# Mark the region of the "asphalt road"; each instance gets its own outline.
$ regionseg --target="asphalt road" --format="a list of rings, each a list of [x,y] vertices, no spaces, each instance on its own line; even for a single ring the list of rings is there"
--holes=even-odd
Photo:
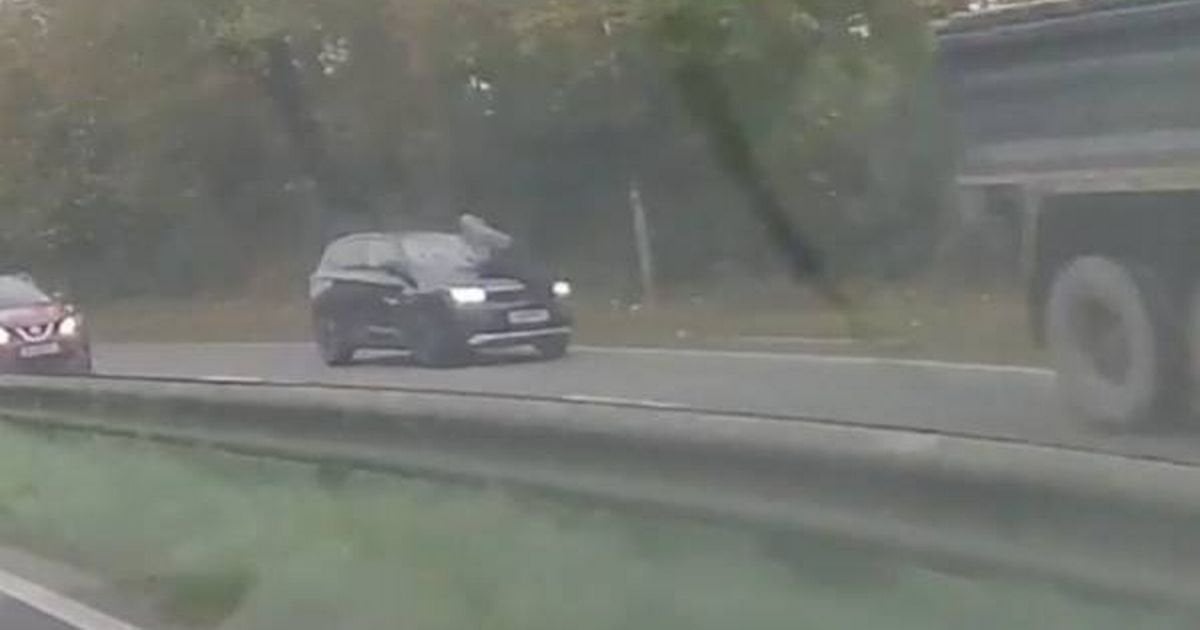
[[[0,595],[0,628],[15,630],[78,630],[76,627],[63,622],[15,599]]]
[[[813,356],[662,350],[577,348],[562,361],[542,362],[514,355],[494,356],[471,368],[433,371],[413,365],[402,355],[379,354],[346,368],[325,368],[308,344],[120,344],[95,347],[97,371],[108,374],[198,377],[234,377],[288,382],[423,387],[476,392],[562,396],[593,401],[633,401],[917,429],[1062,445],[1200,463],[1200,423],[1194,432],[1188,427],[1118,434],[1073,418],[1056,398],[1053,375],[1043,370],[995,366]]]
[[[6,568],[0,570],[0,630],[140,630],[136,626],[108,614],[64,593],[71,591],[86,592],[97,595],[105,590],[95,587],[103,582],[69,567],[41,559],[11,548],[3,547],[0,551],[0,560]],[[8,572],[9,566],[20,567],[24,575]]]

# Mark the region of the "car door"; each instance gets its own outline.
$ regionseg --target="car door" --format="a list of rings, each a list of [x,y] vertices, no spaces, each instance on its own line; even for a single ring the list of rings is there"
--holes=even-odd
[[[329,246],[316,273],[311,277],[310,288],[314,310],[319,315],[334,318],[342,331],[351,339],[357,342],[366,341],[366,333],[372,322],[371,308],[377,299],[378,290],[374,281],[375,273],[370,270],[367,250],[371,239],[364,237],[348,237],[335,242]]]
[[[405,273],[401,248],[395,239],[387,235],[365,240],[361,247],[365,270],[374,282],[362,283],[358,289],[359,294],[355,304],[370,335],[385,345],[403,343],[404,311],[415,289],[414,283]]]

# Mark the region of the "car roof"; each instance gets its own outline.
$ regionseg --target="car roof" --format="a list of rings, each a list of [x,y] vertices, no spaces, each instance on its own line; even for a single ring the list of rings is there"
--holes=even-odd
[[[461,236],[459,233],[451,231],[416,230],[412,231],[378,232],[367,232],[355,233],[342,236],[330,242],[329,247],[340,244],[362,240],[394,240],[412,237],[420,237],[424,236],[439,237],[457,237]]]
[[[462,238],[462,235],[456,232],[442,231],[410,231],[406,232],[397,232],[394,236],[398,238],[428,237],[445,238]]]
[[[29,273],[23,272],[15,272],[13,273],[6,273],[0,274],[0,279],[22,282],[31,285],[36,286],[36,283],[33,277]]]
[[[20,273],[16,274],[0,274],[0,292],[3,292],[7,298],[11,298],[10,292],[19,292],[20,295],[31,297],[31,303],[35,301],[39,303],[48,300],[54,300],[44,290],[35,283],[29,274]]]
[[[365,232],[361,233],[355,233],[339,237],[329,243],[327,247],[331,247],[337,245],[360,240],[382,240],[395,238],[396,235],[382,232]]]

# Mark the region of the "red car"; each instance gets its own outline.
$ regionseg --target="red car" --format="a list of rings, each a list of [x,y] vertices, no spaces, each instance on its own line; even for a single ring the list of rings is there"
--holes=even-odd
[[[64,303],[46,294],[25,275],[0,275],[0,372],[27,373],[86,374],[92,370],[90,345],[82,317],[73,306]]]

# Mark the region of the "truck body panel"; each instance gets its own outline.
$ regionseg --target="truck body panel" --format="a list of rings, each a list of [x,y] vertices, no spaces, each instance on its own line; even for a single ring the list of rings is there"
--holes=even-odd
[[[946,102],[950,105],[963,183],[980,185],[1027,182],[1049,190],[1061,188],[1098,191],[1110,184],[1120,191],[1136,187],[1178,189],[1200,188],[1200,0],[1050,2],[953,19],[938,27],[939,69]]]

